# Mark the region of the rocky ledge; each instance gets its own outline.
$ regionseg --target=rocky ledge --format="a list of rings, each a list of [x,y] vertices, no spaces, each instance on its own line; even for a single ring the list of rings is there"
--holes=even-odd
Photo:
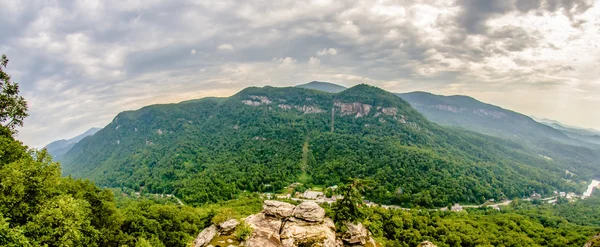
[[[355,247],[364,246],[381,246],[372,239],[367,229],[361,224],[347,224],[348,231],[337,235],[334,222],[329,218],[325,217],[325,210],[313,202],[304,202],[296,206],[288,203],[276,201],[265,201],[262,212],[250,216],[244,219],[245,223],[252,228],[252,232],[246,240],[238,243],[230,241],[220,246],[271,247],[294,247],[303,246],[334,247],[351,246]],[[240,223],[235,220],[230,220],[218,225],[213,225],[203,230],[194,242],[195,247],[211,246],[211,239],[221,236],[231,234]]]

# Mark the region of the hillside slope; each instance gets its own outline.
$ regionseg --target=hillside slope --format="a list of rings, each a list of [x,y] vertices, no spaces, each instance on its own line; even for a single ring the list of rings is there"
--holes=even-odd
[[[443,206],[453,202],[480,203],[491,198],[497,199],[527,196],[534,192],[549,194],[554,190],[575,191],[584,185],[576,182],[597,174],[599,170],[588,167],[570,167],[540,157],[535,151],[516,143],[457,129],[441,127],[429,121],[402,99],[391,93],[366,85],[359,85],[335,94],[299,88],[248,88],[229,98],[209,98],[173,104],[148,106],[138,110],[119,113],[112,122],[95,135],[81,141],[67,153],[63,167],[66,174],[89,178],[105,186],[134,188],[159,193],[172,193],[192,204],[233,198],[242,190],[272,192],[296,181],[330,186],[342,182],[347,178],[371,178],[378,184],[367,193],[367,198],[380,202],[406,205]],[[581,176],[565,175],[565,168]]]

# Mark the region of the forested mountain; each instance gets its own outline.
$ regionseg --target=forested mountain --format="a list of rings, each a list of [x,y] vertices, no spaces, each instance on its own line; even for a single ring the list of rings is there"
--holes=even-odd
[[[55,141],[49,144],[44,147],[52,157],[53,157],[57,160],[61,160],[63,155],[69,151],[74,145],[82,139],[88,136],[93,135],[101,129],[99,128],[92,128],[73,138],[69,139],[64,139]]]
[[[576,166],[600,167],[600,136],[594,135],[592,131],[562,126],[555,121],[548,120],[544,121],[536,121],[530,117],[489,104],[484,103],[467,96],[444,96],[423,92],[413,92],[409,93],[397,94],[412,105],[415,109],[424,115],[431,121],[444,126],[452,126],[516,141],[533,149],[540,155],[560,163]],[[317,85],[305,84],[306,88],[321,90]]]
[[[332,83],[324,82],[313,81],[305,84],[295,86],[301,88],[312,89],[319,90],[324,92],[333,93],[337,93],[342,91],[346,89],[346,87]]]
[[[173,193],[191,204],[231,199],[241,191],[276,191],[293,182],[300,181],[309,184],[332,185],[341,183],[345,178],[371,178],[378,184],[367,192],[367,197],[378,202],[407,205],[444,206],[451,202],[480,203],[492,198],[496,199],[528,196],[534,192],[548,194],[555,190],[564,191],[579,191],[584,184],[576,182],[598,175],[598,168],[586,165],[564,164],[543,158],[534,150],[513,142],[457,129],[442,127],[429,121],[400,97],[375,87],[359,85],[335,94],[300,88],[248,88],[229,98],[207,98],[174,104],[154,105],[118,114],[110,124],[93,136],[83,139],[67,153],[63,163],[63,172],[78,177],[89,178],[103,186],[133,188],[158,193]],[[579,176],[565,174],[566,168]]]

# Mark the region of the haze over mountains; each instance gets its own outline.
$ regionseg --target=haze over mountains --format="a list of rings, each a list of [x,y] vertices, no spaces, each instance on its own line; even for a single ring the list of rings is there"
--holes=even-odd
[[[81,140],[86,137],[94,134],[102,128],[92,128],[77,136],[70,139],[66,139],[54,141],[55,142],[50,143],[44,147],[55,159],[60,160],[64,154],[68,152],[73,146]]]
[[[482,203],[486,200],[528,196],[534,192],[548,194],[554,191],[577,191],[584,187],[587,180],[598,175],[598,153],[588,148],[567,145],[554,140],[542,146],[513,142],[520,139],[502,139],[456,128],[442,127],[428,120],[428,107],[419,107],[421,114],[411,106],[415,101],[409,96],[409,101],[378,88],[361,85],[335,93],[326,93],[319,90],[338,91],[343,87],[319,82],[314,82],[295,88],[248,88],[229,98],[207,98],[172,104],[148,106],[138,110],[120,113],[110,124],[96,134],[77,143],[63,158],[63,172],[74,176],[89,178],[103,186],[115,187],[144,188],[156,193],[174,193],[190,204],[231,199],[240,191],[276,191],[291,183],[299,181],[311,184],[334,185],[349,177],[371,178],[379,182],[377,187],[367,193],[367,197],[378,202],[431,207],[456,202]],[[517,135],[532,130],[564,137],[562,133],[519,114],[486,105],[488,110],[459,116],[465,119],[479,117],[504,120],[505,124],[522,124],[525,130],[514,131]],[[457,103],[482,104],[470,98],[458,97]],[[463,127],[485,133],[485,128]],[[485,121],[475,121],[471,124],[490,124]],[[503,113],[514,118],[505,121]]]

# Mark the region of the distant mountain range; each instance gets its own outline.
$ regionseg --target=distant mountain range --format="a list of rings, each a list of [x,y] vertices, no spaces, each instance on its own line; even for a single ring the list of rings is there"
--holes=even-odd
[[[552,127],[562,132],[569,137],[600,145],[600,131],[592,129],[588,129],[572,126],[566,125],[554,120],[542,119],[535,119],[539,122]]]
[[[102,128],[92,128],[73,138],[67,140],[63,139],[52,142],[44,147],[52,157],[57,160],[61,160],[64,154],[65,154],[77,143],[84,138],[88,136],[93,135],[98,132]]]
[[[172,193],[188,203],[197,204],[234,198],[242,190],[269,192],[276,191],[294,182],[330,186],[338,184],[349,178],[366,178],[375,180],[378,184],[366,193],[366,197],[380,203],[405,205],[444,206],[454,202],[482,203],[487,200],[528,196],[533,193],[550,194],[554,191],[575,191],[584,186],[585,181],[599,174],[597,153],[587,148],[567,145],[551,139],[547,140],[559,153],[548,147],[541,147],[519,142],[526,139],[504,139],[473,132],[474,128],[444,127],[432,122],[414,108],[403,97],[368,85],[358,85],[336,93],[327,93],[320,90],[338,90],[343,87],[315,81],[295,88],[250,87],[228,98],[207,98],[174,104],[154,105],[118,114],[111,123],[94,135],[80,141],[63,156],[63,173],[92,180],[103,186],[125,187],[157,193]],[[533,132],[567,138],[564,134],[544,125],[539,126],[529,118],[489,106],[481,110],[463,110],[463,114],[450,115],[456,118],[486,117],[492,120],[478,123],[489,124],[498,118],[505,125],[522,123]],[[478,104],[471,99],[459,98],[461,104]],[[527,136],[524,131],[515,131],[517,136]]]

